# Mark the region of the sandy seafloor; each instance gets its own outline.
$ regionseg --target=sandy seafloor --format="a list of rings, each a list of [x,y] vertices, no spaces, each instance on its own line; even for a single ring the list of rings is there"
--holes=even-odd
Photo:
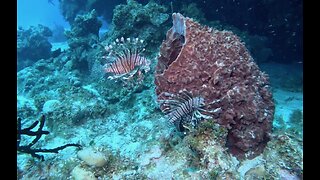
[[[123,109],[107,117],[107,119],[91,119],[79,126],[73,127],[69,127],[68,131],[62,132],[52,132],[48,135],[42,137],[38,143],[38,147],[45,148],[53,148],[68,143],[75,142],[93,148],[95,152],[101,152],[108,155],[106,160],[111,161],[110,153],[117,157],[121,157],[121,160],[114,160],[103,167],[88,166],[85,162],[78,157],[76,148],[72,147],[67,148],[61,151],[57,154],[43,153],[46,160],[42,162],[26,154],[17,153],[18,179],[82,179],[130,179],[204,179],[206,169],[197,168],[193,168],[188,165],[187,151],[187,147],[183,147],[183,144],[177,144],[173,151],[165,152],[161,140],[167,138],[172,129],[167,124],[161,113],[146,115],[146,100],[143,93],[137,93],[134,106],[139,107],[131,109]],[[276,107],[274,118],[282,117],[285,122],[289,124],[289,119],[292,112],[297,109],[303,111],[303,100],[302,87],[300,91],[291,90],[288,87],[282,88],[283,81],[294,72],[291,66],[271,63],[260,65],[261,69],[269,74]],[[225,153],[221,147],[213,142],[213,146],[218,153],[221,148],[220,161],[216,161],[223,172],[232,171],[237,174],[236,179],[253,179],[247,177],[248,172],[257,167],[263,167],[266,172],[272,172],[269,168],[271,166],[266,157],[273,156],[266,154],[262,155],[250,161],[239,162]],[[290,173],[290,167],[286,168],[287,164],[282,166],[276,166],[282,173],[279,179],[300,179],[294,173]],[[22,94],[18,94],[18,105],[33,102]],[[89,85],[83,85],[83,88],[94,94],[99,94],[95,88]],[[63,49],[68,49],[65,43],[54,44],[53,50],[59,47]],[[273,149],[269,154],[276,154],[277,149]],[[149,89],[149,94],[152,94],[153,89]],[[274,126],[279,126],[275,120]],[[49,130],[46,125],[44,130]],[[76,166],[78,171],[74,172]],[[132,112],[133,110],[135,115],[133,117]],[[228,157],[224,159],[223,155]]]

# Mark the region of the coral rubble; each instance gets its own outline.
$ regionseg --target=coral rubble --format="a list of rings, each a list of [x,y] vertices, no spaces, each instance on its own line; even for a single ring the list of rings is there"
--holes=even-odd
[[[220,31],[206,27],[203,27],[189,18],[185,18],[180,14],[175,13],[172,15],[173,21],[173,27],[167,32],[166,39],[161,45],[155,77],[156,91],[159,101],[168,99],[166,93],[178,94],[182,91],[187,91],[195,96],[200,96],[205,99],[206,109],[215,112],[211,114],[214,121],[228,128],[227,146],[229,147],[231,153],[241,158],[246,157],[254,157],[261,153],[269,139],[272,127],[272,123],[274,111],[274,105],[271,92],[269,90],[269,84],[267,75],[261,72],[246,48],[239,38],[231,32],[227,31]]]

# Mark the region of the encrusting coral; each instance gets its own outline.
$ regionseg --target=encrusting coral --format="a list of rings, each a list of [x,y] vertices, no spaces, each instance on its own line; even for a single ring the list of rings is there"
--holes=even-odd
[[[271,92],[269,90],[269,84],[267,75],[260,71],[245,46],[236,35],[228,31],[220,31],[210,28],[202,26],[191,19],[183,17],[180,13],[173,13],[173,27],[167,32],[166,39],[161,45],[155,77],[156,91],[159,101],[167,100],[170,98],[165,94],[179,94],[186,91],[195,97],[200,97],[204,98],[204,108],[211,117],[215,121],[221,125],[228,128],[227,146],[229,147],[231,153],[240,158],[247,157],[251,158],[261,153],[269,139],[269,134],[271,133],[274,110],[274,105]],[[163,106],[159,107],[164,110]]]

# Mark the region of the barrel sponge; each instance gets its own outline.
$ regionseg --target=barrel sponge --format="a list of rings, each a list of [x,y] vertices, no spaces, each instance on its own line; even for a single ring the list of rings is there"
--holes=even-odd
[[[227,145],[231,153],[238,157],[254,157],[261,153],[269,140],[271,131],[274,112],[274,104],[269,84],[268,76],[262,72],[254,61],[249,52],[240,38],[230,31],[221,31],[204,26],[178,13],[173,13],[173,27],[168,30],[166,37],[161,46],[155,76],[156,92],[159,102],[171,98],[165,94],[177,94],[182,91],[186,91],[194,96],[200,96],[204,98],[207,110],[215,112],[211,114],[213,120],[228,129]],[[159,106],[163,110],[164,107]]]

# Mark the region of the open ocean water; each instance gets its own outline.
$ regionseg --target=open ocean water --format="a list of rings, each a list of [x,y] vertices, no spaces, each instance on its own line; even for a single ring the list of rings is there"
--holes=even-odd
[[[96,0],[17,0],[17,179],[73,179],[77,180],[112,179],[235,179],[273,179],[298,180],[303,178],[303,20],[301,0],[266,1],[242,0],[209,1],[197,0],[120,0],[116,1]]]

